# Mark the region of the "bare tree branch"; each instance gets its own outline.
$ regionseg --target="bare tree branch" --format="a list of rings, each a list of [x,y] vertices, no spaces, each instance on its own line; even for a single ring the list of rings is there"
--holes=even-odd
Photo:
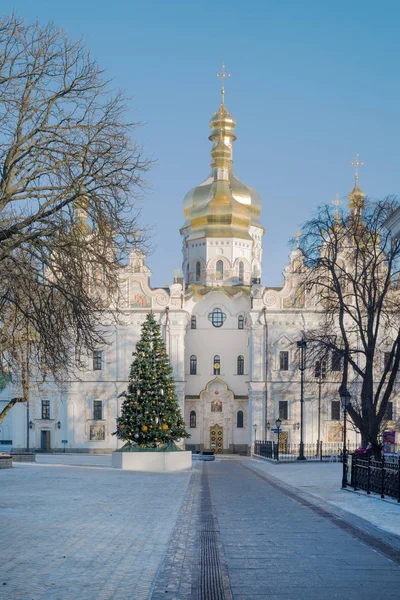
[[[395,385],[400,362],[400,298],[399,293],[400,241],[393,238],[383,225],[389,215],[398,205],[397,198],[391,197],[379,202],[363,201],[362,210],[351,212],[347,215],[333,215],[329,207],[322,205],[315,218],[306,223],[302,231],[301,247],[304,254],[306,267],[305,280],[306,289],[315,306],[321,309],[321,316],[317,325],[305,331],[306,336],[319,350],[339,352],[343,360],[341,387],[345,387],[358,377],[361,383],[360,396],[352,398],[348,411],[355,425],[361,432],[364,439],[372,443],[376,452],[380,452],[379,438],[390,398]],[[387,360],[382,368],[384,352]]]

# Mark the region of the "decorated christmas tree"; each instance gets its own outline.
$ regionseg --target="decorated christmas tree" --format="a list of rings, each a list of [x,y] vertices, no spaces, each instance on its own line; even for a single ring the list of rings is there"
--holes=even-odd
[[[130,371],[128,388],[121,410],[121,416],[117,418],[117,430],[114,434],[120,439],[128,442],[121,451],[133,451],[143,449],[171,450],[176,449],[174,442],[180,439],[191,437],[186,431],[185,426],[178,403],[171,368],[165,346],[161,336],[160,325],[156,322],[153,313],[149,313],[142,327],[141,337],[137,344],[133,362]]]

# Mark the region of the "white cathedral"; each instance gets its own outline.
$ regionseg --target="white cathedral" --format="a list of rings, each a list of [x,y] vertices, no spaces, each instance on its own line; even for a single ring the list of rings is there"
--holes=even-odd
[[[74,382],[60,390],[49,382],[32,390],[29,413],[25,404],[14,405],[1,427],[0,448],[25,449],[28,434],[31,450],[108,453],[122,444],[113,434],[120,411],[132,357],[146,315],[151,309],[161,325],[174,375],[178,398],[191,437],[187,441],[187,448],[194,450],[211,449],[226,453],[249,453],[255,439],[277,439],[273,430],[277,417],[282,421],[281,444],[298,443],[300,439],[300,377],[297,342],[303,330],[318,317],[318,309],[304,293],[299,292],[303,266],[303,254],[298,247],[292,252],[284,272],[284,286],[269,288],[261,285],[263,228],[259,221],[263,203],[256,191],[240,181],[234,173],[232,155],[236,122],[226,109],[223,93],[221,105],[210,121],[211,171],[206,180],[188,192],[183,201],[184,223],[180,231],[183,239],[183,277],[177,275],[170,288],[152,288],[144,254],[135,250],[131,252],[130,263],[121,270],[122,322],[115,329],[111,344],[89,356],[86,371]],[[306,371],[304,411],[304,443],[316,443],[319,435],[324,443],[340,444],[342,440],[342,425],[338,392],[339,362],[332,355],[321,392],[322,402],[318,411],[318,389],[311,364]],[[0,392],[0,407],[17,393],[10,384]],[[351,202],[355,194],[363,194],[356,184],[349,196]],[[349,433],[350,440],[356,441],[354,432]]]

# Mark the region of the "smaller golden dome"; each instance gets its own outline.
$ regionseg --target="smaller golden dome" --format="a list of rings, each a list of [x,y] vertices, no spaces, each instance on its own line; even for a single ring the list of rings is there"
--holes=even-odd
[[[223,131],[224,135],[229,136],[232,140],[232,141],[236,140],[236,136],[234,135],[234,131],[236,127],[236,122],[234,118],[230,114],[226,108],[225,104],[221,103],[219,110],[214,114],[210,121],[210,125],[211,133],[209,138],[212,142],[217,135],[218,137],[221,130]]]
[[[355,184],[354,187],[348,196],[349,200],[348,206],[352,214],[362,211],[364,205],[365,193],[359,188],[358,183],[358,176],[356,176]]]

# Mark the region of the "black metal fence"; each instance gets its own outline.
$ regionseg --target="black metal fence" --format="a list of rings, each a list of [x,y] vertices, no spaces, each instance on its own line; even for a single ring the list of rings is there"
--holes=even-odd
[[[254,446],[254,455],[261,457],[266,458],[277,460],[278,458],[278,447],[276,443],[271,441],[255,441]]]
[[[348,482],[355,490],[360,489],[366,491],[368,495],[372,492],[380,494],[381,498],[388,496],[396,499],[400,504],[400,463],[399,456],[385,455],[379,460],[375,460],[373,456],[360,456],[353,454],[348,456],[347,464]]]
[[[292,461],[296,460],[300,452],[300,444],[290,444],[285,442],[278,445],[275,441],[264,441],[256,440],[254,446],[253,455],[278,461]],[[342,443],[322,443],[316,443],[304,444],[304,455],[307,460],[332,461],[341,461],[342,457],[343,447]],[[356,445],[352,444],[346,449],[350,452],[356,450]]]

